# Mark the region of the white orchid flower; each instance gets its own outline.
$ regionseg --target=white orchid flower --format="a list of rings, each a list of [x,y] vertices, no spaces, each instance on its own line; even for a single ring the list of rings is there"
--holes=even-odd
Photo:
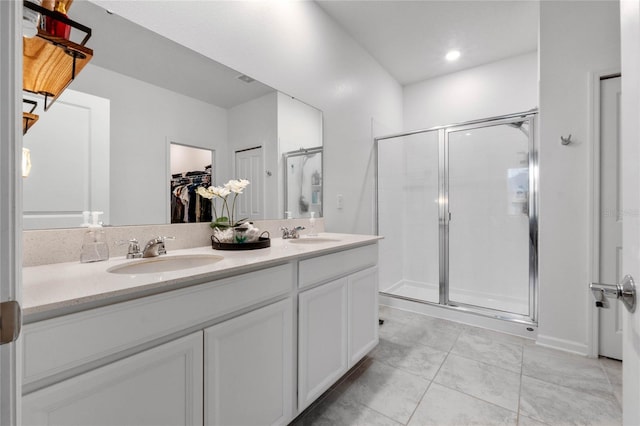
[[[245,179],[235,180],[232,179],[224,185],[227,189],[234,193],[238,194],[242,194],[243,190],[248,186],[250,182],[249,181]]]
[[[217,196],[221,198],[226,198],[231,192],[230,190],[225,187],[227,186],[223,187],[222,186],[220,187],[210,187],[209,189],[213,194],[213,195]]]
[[[196,190],[197,193],[204,198],[211,199],[214,197],[214,193],[211,191],[211,187],[207,189],[207,188],[202,187],[198,187]]]

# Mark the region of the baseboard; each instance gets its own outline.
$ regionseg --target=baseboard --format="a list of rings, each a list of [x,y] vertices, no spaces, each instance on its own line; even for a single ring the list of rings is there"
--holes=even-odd
[[[573,353],[584,356],[588,355],[588,344],[569,340],[556,338],[556,337],[538,334],[536,344],[541,346],[559,350],[567,352]]]

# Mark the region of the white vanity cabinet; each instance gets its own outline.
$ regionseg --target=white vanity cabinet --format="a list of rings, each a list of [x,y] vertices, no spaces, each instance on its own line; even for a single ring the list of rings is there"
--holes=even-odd
[[[293,301],[289,298],[214,326],[205,330],[205,372],[204,399],[205,425],[285,425],[291,420],[293,411]]]
[[[200,331],[104,366],[37,391],[23,397],[23,426],[64,425],[120,425],[155,426],[202,425],[203,337]]]
[[[298,413],[308,406],[372,349],[378,344],[378,272],[375,266],[377,261],[377,246],[365,246],[359,248],[335,253],[301,261],[299,267],[299,286],[301,290],[298,297],[299,308],[298,345]]]
[[[133,289],[124,297],[97,305],[91,297],[91,304],[56,314],[27,316],[23,331],[22,374],[22,416],[24,425],[154,425],[287,425],[373,348],[378,343],[377,245],[372,237],[351,236],[359,242],[343,248],[308,248],[283,245],[245,258],[262,260],[261,266],[241,264],[244,258],[229,254],[230,270],[184,278],[174,289],[147,293]]]

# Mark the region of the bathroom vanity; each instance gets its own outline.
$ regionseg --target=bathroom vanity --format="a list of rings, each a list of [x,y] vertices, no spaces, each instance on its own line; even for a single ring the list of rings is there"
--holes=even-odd
[[[174,251],[169,256],[199,258],[215,254],[223,257],[201,266],[157,272],[152,264],[148,273],[127,273],[128,265],[145,260],[116,259],[91,264],[65,263],[24,268],[23,424],[134,424],[139,425],[288,424],[378,343],[378,279],[377,275],[378,237],[324,233],[315,241],[274,239],[269,249],[238,252],[219,252],[207,247]]]

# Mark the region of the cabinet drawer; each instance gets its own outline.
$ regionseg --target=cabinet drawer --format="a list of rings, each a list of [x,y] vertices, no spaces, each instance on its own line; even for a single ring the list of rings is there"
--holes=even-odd
[[[291,263],[267,269],[130,301],[48,320],[27,325],[24,330],[23,371],[24,384],[28,384],[133,347],[189,328],[216,318],[290,292],[293,287],[294,272]]]
[[[334,253],[301,261],[299,265],[299,287],[302,288],[318,283],[330,280],[376,265],[378,258],[378,248],[377,244],[372,244],[366,246]]]

